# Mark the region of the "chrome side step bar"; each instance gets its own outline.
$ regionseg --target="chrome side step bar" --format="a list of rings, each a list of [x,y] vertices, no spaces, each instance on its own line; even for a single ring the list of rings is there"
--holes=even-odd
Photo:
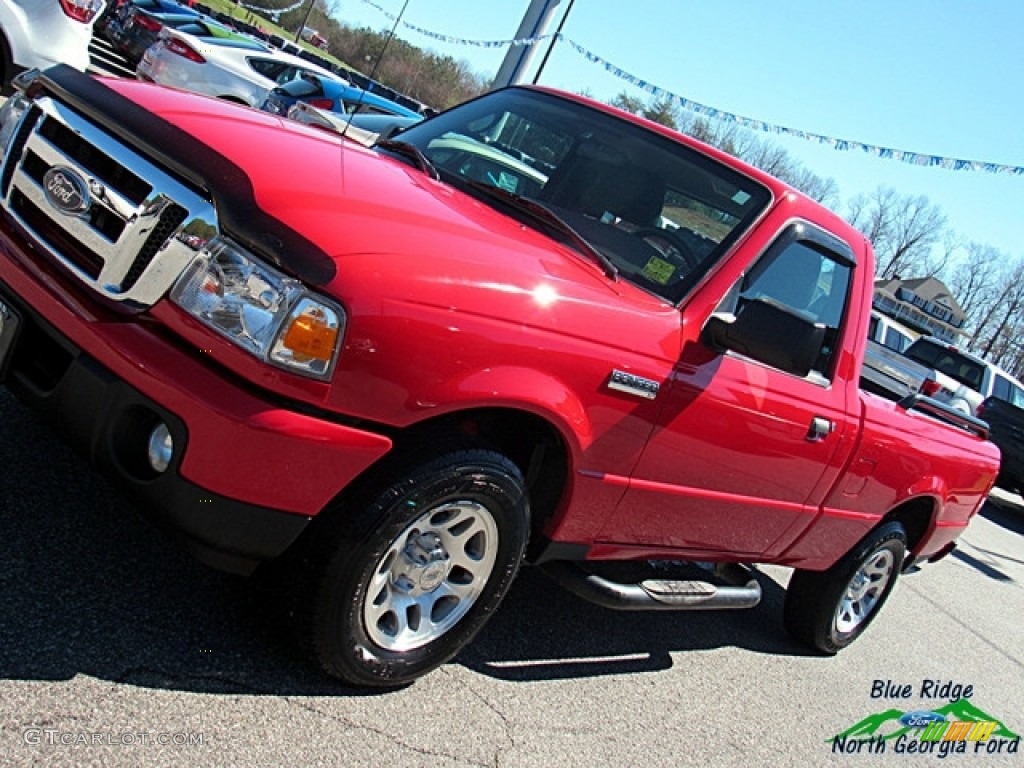
[[[637,583],[616,582],[588,571],[576,563],[565,561],[552,561],[539,566],[541,570],[567,590],[589,601],[614,610],[661,610],[668,611],[691,610],[735,609],[755,607],[761,599],[761,587],[751,570],[738,564],[716,565],[715,574],[731,585],[719,585],[703,581],[650,579]]]

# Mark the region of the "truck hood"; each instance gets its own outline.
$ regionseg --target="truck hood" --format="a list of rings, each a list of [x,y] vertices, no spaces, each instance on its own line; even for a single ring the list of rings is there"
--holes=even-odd
[[[624,281],[609,279],[592,259],[552,240],[530,226],[404,163],[330,133],[260,111],[139,82],[117,81],[108,85],[191,136],[245,172],[258,208],[307,240],[333,262],[333,277],[320,287],[345,301],[370,292],[408,296],[409,281],[415,281],[416,300],[475,313],[513,317],[528,303],[566,301],[591,310],[571,313],[585,325],[617,313],[617,323],[645,326],[651,321],[660,328],[635,328],[637,338],[665,340],[665,331],[679,324],[678,312],[660,299]],[[297,255],[283,250],[280,265],[302,276],[302,265],[289,262]],[[245,241],[245,234],[224,226],[228,233]],[[586,334],[594,329],[563,329],[563,332]],[[661,350],[667,355],[678,354],[678,348]]]

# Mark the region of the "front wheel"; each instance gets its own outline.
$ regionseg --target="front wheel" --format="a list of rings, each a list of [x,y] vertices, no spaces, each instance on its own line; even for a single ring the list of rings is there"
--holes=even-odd
[[[888,522],[873,530],[850,552],[829,569],[822,572],[795,570],[787,590],[784,608],[784,623],[791,637],[824,653],[834,654],[854,641],[867,628],[891,593],[902,565],[906,549],[906,534],[900,523]]]
[[[392,686],[406,684],[448,661],[476,635],[504,597],[519,567],[528,538],[529,509],[523,476],[515,464],[496,452],[476,449],[452,452],[421,464],[368,494],[352,519],[337,509],[335,535],[327,534],[321,572],[316,576],[312,612],[313,649],[322,667],[330,674],[357,685]]]

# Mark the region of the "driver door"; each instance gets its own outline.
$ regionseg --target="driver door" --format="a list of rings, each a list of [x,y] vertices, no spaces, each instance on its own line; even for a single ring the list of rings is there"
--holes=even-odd
[[[694,338],[686,344],[675,369],[654,431],[631,478],[628,489],[601,537],[604,541],[699,552],[721,552],[762,555],[792,539],[813,518],[822,490],[832,482],[852,448],[853,430],[847,415],[857,387],[835,377],[840,350],[838,345],[850,294],[853,253],[845,243],[804,222],[789,225],[733,287],[715,314],[739,313],[745,302],[757,298],[775,302],[825,325],[824,339],[812,372],[800,377],[733,352],[715,353]]]

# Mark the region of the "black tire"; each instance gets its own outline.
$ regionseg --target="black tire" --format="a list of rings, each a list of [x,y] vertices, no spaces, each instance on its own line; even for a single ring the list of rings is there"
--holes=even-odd
[[[319,555],[305,561],[314,568],[307,624],[313,653],[326,673],[358,686],[393,687],[404,685],[444,664],[468,644],[495,611],[517,573],[529,537],[529,504],[522,475],[517,466],[498,452],[474,449],[450,452],[396,474],[395,479],[377,484],[350,510],[336,509],[330,522],[313,537]]]
[[[784,625],[793,638],[825,654],[832,655],[853,642],[865,631],[891,593],[901,569],[906,549],[906,532],[900,523],[888,522],[874,529],[846,555],[828,570],[820,572],[795,570],[788,587],[784,607]]]

